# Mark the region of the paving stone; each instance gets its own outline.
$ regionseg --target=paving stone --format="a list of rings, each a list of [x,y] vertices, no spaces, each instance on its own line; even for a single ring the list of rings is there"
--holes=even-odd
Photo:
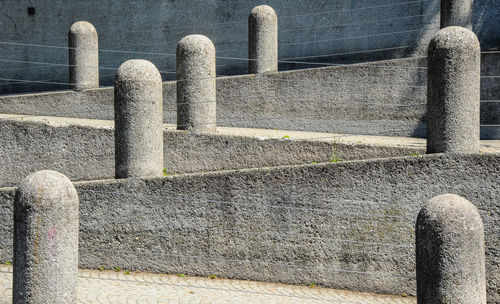
[[[97,303],[160,303],[171,304],[184,303],[260,303],[326,303],[355,304],[390,303],[415,304],[417,299],[410,297],[380,295],[315,287],[298,286],[237,280],[201,278],[197,277],[181,277],[174,275],[169,275],[132,272],[128,275],[123,272],[80,270],[79,277],[79,284],[78,303],[92,304]],[[12,266],[0,265],[0,304],[12,303]]]

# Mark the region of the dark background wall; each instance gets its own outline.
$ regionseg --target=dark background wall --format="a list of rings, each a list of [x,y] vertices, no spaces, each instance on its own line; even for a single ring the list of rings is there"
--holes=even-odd
[[[95,25],[100,37],[100,65],[105,68],[101,70],[101,84],[110,85],[116,69],[126,59],[143,58],[154,62],[163,73],[164,79],[174,79],[175,57],[170,55],[110,52],[105,50],[174,54],[177,42],[185,35],[197,33],[206,35],[215,42],[218,56],[240,59],[218,59],[218,73],[223,75],[246,73],[247,62],[240,58],[247,58],[247,15],[254,6],[265,3],[274,7],[279,17],[280,58],[298,61],[354,62],[424,54],[428,41],[439,27],[439,0],[408,1],[404,0],[334,0],[328,1],[306,0],[302,1],[282,0],[257,1],[235,0],[189,0],[129,1],[111,0],[107,1],[5,0],[0,11],[0,61],[0,93],[67,88],[65,84],[54,84],[49,82],[67,83],[67,32],[73,22],[84,19]],[[484,50],[498,49],[500,37],[500,0],[476,0],[474,7],[475,21],[474,30],[478,35]],[[41,81],[50,83],[12,83],[6,79],[20,79]],[[5,42],[36,44],[56,46],[60,48],[5,44]],[[40,65],[23,62],[8,62],[4,60],[53,63],[61,66]],[[311,65],[281,64],[280,69],[306,67]],[[28,7],[34,8],[34,14],[29,15]]]

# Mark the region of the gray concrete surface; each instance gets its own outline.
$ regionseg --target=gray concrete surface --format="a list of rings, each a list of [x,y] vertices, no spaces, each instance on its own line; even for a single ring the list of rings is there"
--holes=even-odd
[[[30,175],[23,180],[17,189],[14,202],[14,213],[13,217],[14,229],[14,238],[13,303],[68,304],[77,303],[79,216],[79,204],[78,195],[70,179],[64,175],[55,171],[43,170]]]
[[[485,254],[484,241],[484,229],[480,214],[474,204],[460,196],[452,194],[443,194],[433,198],[423,206],[418,216],[416,224],[416,267],[418,303],[427,304],[436,304],[451,303],[462,304],[477,303],[486,304]]]
[[[177,75],[176,91],[177,109],[177,129],[197,132],[212,133],[216,131],[216,119],[217,115],[216,98],[216,69],[215,48],[212,42],[206,36],[200,35],[190,35],[182,38],[177,47],[176,75]]]
[[[381,295],[323,288],[318,286],[314,287],[288,285],[216,278],[209,278],[174,275],[155,274],[139,272],[125,272],[80,270],[78,303],[91,304],[154,303],[173,304],[242,303],[250,303],[259,304],[263,303],[276,304],[302,303],[306,304],[317,303],[370,304],[416,304],[415,297]],[[0,304],[11,304],[12,294],[11,272],[13,267],[0,265]]]
[[[288,129],[320,132],[425,137],[426,93],[426,59],[406,59],[377,62],[367,65],[344,66],[256,75],[248,75],[233,77],[222,77],[217,79],[217,125],[222,126],[279,129]],[[113,94],[112,87],[82,92],[73,91],[5,96],[0,96],[0,113],[43,115],[113,120]],[[496,78],[483,78],[481,82],[481,125],[482,139],[500,138],[500,113],[497,101],[500,97],[500,81]],[[164,121],[168,123],[176,123],[176,86],[174,82],[165,82],[163,91],[164,103]],[[484,54],[483,76],[494,76],[499,74],[498,54]]]
[[[278,72],[278,22],[276,13],[273,8],[267,5],[259,5],[252,9],[249,15],[248,24],[248,74],[271,72]]]
[[[347,160],[409,155],[425,153],[425,141],[420,139],[389,137],[356,136],[344,134],[320,133],[283,130],[273,130],[230,128],[220,128],[216,134],[196,134],[175,130],[175,125],[165,125],[164,136],[164,166],[167,174],[174,174],[294,164],[327,162],[333,160]],[[51,169],[65,173],[73,180],[88,180],[115,177],[114,156],[113,121],[107,121],[46,117],[6,115],[0,115],[0,140],[2,144],[0,161],[6,169],[0,171],[0,186],[16,186],[25,176],[38,170]],[[483,144],[484,152],[500,151],[500,144],[488,141]]]
[[[441,29],[451,26],[457,26],[462,27],[473,31],[473,18],[474,14],[473,9],[474,9],[473,0],[441,0],[440,21],[440,25]]]
[[[86,21],[78,21],[72,25],[68,33],[69,71],[69,78],[70,88],[77,90],[99,88],[99,76],[100,72],[99,67],[98,35],[94,26]]]
[[[431,40],[428,51],[427,122],[427,153],[478,153],[480,144],[480,46],[476,35],[471,31],[459,26],[450,26],[439,31]]]
[[[151,62],[144,60],[129,60],[121,65],[117,73],[114,89],[114,109],[115,117],[114,121],[115,161],[115,174],[116,178],[159,176],[163,175],[163,118],[162,85],[161,76],[158,70]]]
[[[212,274],[225,277],[298,284],[309,284],[313,281],[325,287],[395,294],[415,294],[414,224],[423,202],[441,193],[455,193],[473,202],[478,209],[485,227],[486,271],[489,302],[498,304],[499,260],[498,216],[500,207],[496,198],[500,194],[497,186],[500,157],[496,155],[433,155],[386,159],[302,165],[171,176],[161,178],[96,181],[75,183],[80,199],[80,268],[95,268],[102,266],[109,269],[119,266],[125,269],[207,276]],[[0,245],[0,259],[10,260],[12,227],[10,223],[14,187],[0,190],[0,238],[6,241]]]
[[[106,3],[94,0],[77,2],[69,5],[65,2],[49,0],[27,1],[5,0],[3,6],[3,13],[0,18],[4,30],[0,34],[0,40],[67,47],[67,31],[75,21],[86,20],[95,25],[99,34],[102,49],[174,54],[177,42],[183,37],[190,34],[203,34],[215,42],[217,51],[220,56],[247,58],[247,17],[253,6],[267,4],[275,9],[279,17],[280,39],[280,58],[297,58],[302,61],[352,62],[350,61],[385,59],[414,54],[423,54],[431,37],[439,27],[440,0],[406,1],[324,1],[308,0],[291,2],[287,0],[270,0],[265,3],[245,0],[183,1],[166,0],[158,1],[117,1]],[[498,49],[500,9],[495,0],[475,0],[474,5],[474,30],[479,36],[483,50]],[[16,69],[3,72],[6,78],[12,78],[67,82],[67,67],[46,67],[25,63],[2,62],[1,68]],[[67,50],[14,45],[2,45],[5,58],[23,61],[67,63]],[[151,61],[162,70],[173,70],[175,66],[175,57],[146,54],[101,52],[101,65],[116,68],[124,61],[140,57]],[[247,72],[247,61],[225,59],[219,61],[218,72],[223,75]],[[0,87],[1,92],[20,92],[37,89],[61,89],[64,85],[36,84],[23,83]],[[107,71],[101,75],[101,84],[112,85],[114,73]],[[35,15],[28,15],[27,7],[35,7]],[[298,66],[290,64],[282,64],[281,69]],[[327,55],[340,53],[345,55]]]

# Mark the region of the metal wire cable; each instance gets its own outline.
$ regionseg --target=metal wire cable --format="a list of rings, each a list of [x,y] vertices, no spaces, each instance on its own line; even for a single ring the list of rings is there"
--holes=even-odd
[[[311,26],[299,27],[295,29],[285,30],[279,31],[279,33],[293,32],[298,31],[313,30],[320,29],[337,27],[342,26],[346,26],[355,25],[353,26],[364,24],[373,24],[373,23],[377,24],[382,23],[386,21],[409,19],[421,17],[435,16],[432,14],[419,14],[417,15],[413,15],[398,17],[389,18],[372,20],[368,21],[361,22],[347,23],[335,24],[331,25],[319,26]]]
[[[424,13],[419,15],[415,15],[399,17],[380,19],[373,20],[369,21],[352,23],[343,23],[331,25],[303,27],[287,30],[279,30],[279,34],[282,33],[310,30],[314,30],[337,27],[342,26],[366,24],[380,24],[387,21],[396,20],[401,20],[414,18],[421,17],[434,16],[431,14],[425,15]],[[235,39],[239,39],[243,42],[247,42],[245,35],[238,34],[232,35],[222,35],[224,36],[216,35],[206,35],[213,37],[213,41],[216,46],[221,43],[226,44],[226,40],[233,38]],[[177,42],[185,35],[181,33],[175,33],[181,37],[175,38],[164,39],[162,43],[140,44],[134,44],[128,46],[150,46],[164,46],[171,45],[170,41]],[[153,31],[145,31],[142,30],[138,31],[130,31],[130,33],[141,32],[147,32],[149,33]],[[434,24],[432,23],[425,23],[423,24],[419,24],[420,26]],[[223,48],[217,47],[218,50],[227,50],[227,48]],[[224,42],[220,41],[219,42],[220,38],[224,38]],[[244,40],[241,40],[245,36]]]
[[[423,3],[431,2],[431,0],[422,0],[418,1],[412,1],[393,3],[381,5],[367,6],[358,8],[335,10],[331,10],[301,14],[278,16],[278,20],[279,22],[284,19],[288,19],[292,18],[308,16],[313,16],[332,13],[336,14],[354,11],[365,10],[370,9],[383,8],[402,5],[409,4]],[[195,24],[179,26],[164,27],[165,30],[183,29],[190,28],[207,28],[213,26],[225,26],[231,24],[243,24],[246,26],[248,23],[248,18],[246,15],[244,19],[236,21],[218,22]],[[146,29],[148,32],[150,29]]]
[[[355,39],[366,38],[384,36],[391,35],[408,33],[417,32],[422,32],[422,28],[417,30],[399,31],[374,34],[369,35],[353,36],[330,39],[326,39],[309,41],[300,42],[286,43],[280,43],[279,46],[290,46],[306,44],[310,44],[327,42],[344,40]]]
[[[298,61],[291,61],[287,59],[296,59],[294,58],[286,58],[278,61],[279,63],[283,63],[304,64],[311,65],[334,66],[352,66],[369,68],[374,67],[378,67],[388,69],[427,69],[427,67],[409,66],[404,66],[382,65],[361,63],[349,64],[330,63],[322,62]],[[0,61],[7,62],[21,63],[26,64],[30,64],[45,65],[45,67],[55,66],[58,67],[65,67],[76,66],[63,63],[52,63],[33,61],[27,61],[4,59],[0,59]],[[219,56],[215,58],[222,59],[234,60],[249,61],[254,61],[259,59],[253,59],[233,57]],[[115,71],[118,70],[118,67],[108,67],[104,65],[100,65],[98,66],[84,66],[82,67],[97,68],[107,70],[111,70]],[[177,73],[173,70],[160,70],[159,73],[172,74]],[[342,55],[346,53],[339,53],[340,54],[317,55],[320,56],[327,56]],[[221,64],[216,67],[226,66],[230,66],[227,64]],[[414,59],[423,58],[427,58],[425,57],[409,57]],[[388,50],[386,49],[378,49],[376,50],[371,50],[369,51]],[[351,54],[355,54],[359,52],[348,53]],[[318,57],[316,56],[310,56],[313,57]]]
[[[339,13],[355,11],[370,9],[379,8],[385,8],[395,6],[410,4],[424,3],[431,2],[431,0],[423,1],[424,0],[420,0],[418,1],[414,1],[400,2],[387,4],[383,5],[369,6],[357,8],[349,9],[337,10],[325,11],[309,13],[297,15],[279,16],[279,19],[285,19],[297,17],[312,16],[334,13]]]
[[[335,56],[344,55],[355,54],[373,52],[384,51],[402,49],[406,49],[412,47],[408,45],[404,45],[402,46],[387,48],[383,48],[367,50],[363,51],[349,52],[325,54],[306,56],[294,57],[284,58],[280,58],[281,62],[285,62],[288,60],[304,59],[313,58],[318,58]],[[410,57],[413,58],[422,58],[420,57]],[[425,58],[427,57],[422,57]]]
[[[73,85],[72,83],[64,82],[52,81],[30,80],[24,79],[4,78],[0,78],[0,80],[28,83],[30,82],[37,83],[53,84],[64,85]],[[54,63],[37,62],[27,61],[8,60],[0,59],[0,61],[6,61],[10,62],[14,61],[20,63],[24,63],[46,65],[54,65],[60,67],[69,67],[73,65]],[[366,65],[356,65],[356,67],[365,68],[381,68],[389,70],[396,70],[400,69],[405,70],[408,68],[404,67],[390,66]],[[220,77],[227,77],[227,75],[222,75],[220,74],[214,77],[189,78],[185,79],[173,80],[179,82],[186,82],[194,80],[212,79],[216,79]],[[289,81],[293,81],[293,80],[274,78],[273,81],[282,81],[280,82]],[[162,74],[176,74],[176,72],[162,71],[158,71]],[[100,69],[111,70],[115,71],[115,68],[111,68],[97,67]],[[370,86],[372,84],[363,84],[366,86]],[[420,69],[421,68],[415,67],[409,67],[414,68]],[[336,82],[330,84],[340,84]],[[421,87],[419,86],[412,86],[415,87]],[[143,81],[147,83],[147,80]],[[426,69],[425,67],[421,69]],[[409,85],[408,87],[413,87]]]

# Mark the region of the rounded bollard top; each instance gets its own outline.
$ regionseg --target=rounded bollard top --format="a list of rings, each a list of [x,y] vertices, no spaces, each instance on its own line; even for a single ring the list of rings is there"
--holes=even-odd
[[[249,17],[252,18],[262,18],[277,19],[277,15],[275,11],[271,6],[267,5],[260,5],[255,7],[254,7],[250,13]]]
[[[189,35],[182,38],[179,42],[177,48],[177,56],[182,51],[183,54],[188,53],[215,52],[215,47],[212,41],[207,37],[203,35],[193,34],[195,35]]]
[[[455,26],[451,26],[442,29],[437,32],[431,40],[429,46],[429,52],[442,49],[450,49],[467,48],[476,50],[480,51],[480,44],[478,39],[474,32],[462,27]]]
[[[76,35],[93,35],[97,36],[97,32],[94,26],[90,23],[86,21],[79,21],[74,23],[73,23],[70,29],[69,34]]]
[[[16,202],[20,202],[23,206],[32,205],[43,203],[47,204],[63,202],[73,202],[78,204],[78,194],[71,180],[65,174],[50,170],[43,170],[34,173],[26,177],[19,186],[16,193]]]
[[[154,64],[149,61],[145,60],[136,59],[132,59],[125,62],[121,64],[118,70],[115,78],[115,82],[129,82],[133,83],[142,82],[162,82],[161,76],[158,70]]]
[[[469,229],[474,230],[479,229],[483,229],[482,219],[476,207],[468,200],[460,196],[453,194],[443,194],[433,198],[424,205],[420,211],[417,220],[417,226],[420,224],[425,224],[434,227],[440,227],[439,230],[454,231],[459,231],[465,229]]]

